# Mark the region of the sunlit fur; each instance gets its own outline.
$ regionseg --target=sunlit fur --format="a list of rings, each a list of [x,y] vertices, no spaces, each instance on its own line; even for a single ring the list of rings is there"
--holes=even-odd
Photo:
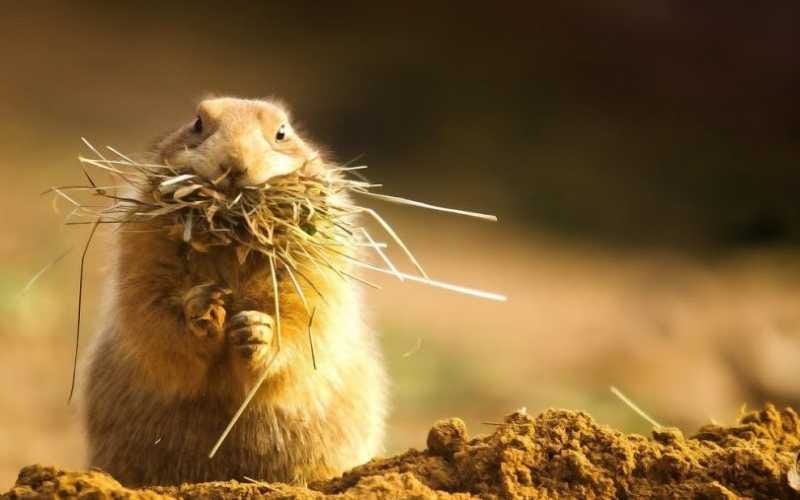
[[[127,485],[166,484],[250,477],[269,481],[304,482],[332,476],[371,458],[380,450],[386,406],[386,380],[375,337],[363,322],[359,285],[305,261],[299,267],[318,289],[298,280],[314,314],[313,339],[318,368],[314,370],[307,329],[309,316],[284,269],[278,273],[282,346],[265,382],[213,459],[207,454],[261,372],[272,351],[266,343],[250,357],[243,356],[228,334],[200,336],[190,330],[184,313],[186,297],[194,287],[210,283],[232,289],[224,304],[227,321],[242,311],[259,311],[275,318],[273,287],[268,258],[252,252],[241,266],[232,247],[217,247],[206,253],[197,252],[162,229],[172,221],[158,219],[124,227],[113,235],[111,276],[105,290],[106,308],[94,346],[86,379],[85,408],[91,466],[103,468]],[[231,183],[258,183],[291,170],[325,168],[314,149],[293,133],[286,142],[274,143],[275,129],[287,120],[284,110],[270,102],[218,98],[199,104],[204,130],[201,139],[193,132],[193,120],[156,145],[157,161],[194,168],[203,176],[216,177],[232,169]],[[327,256],[339,269],[348,269],[347,261],[334,254]]]

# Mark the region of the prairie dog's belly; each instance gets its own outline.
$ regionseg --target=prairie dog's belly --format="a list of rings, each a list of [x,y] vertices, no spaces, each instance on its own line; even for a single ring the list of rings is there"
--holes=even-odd
[[[95,400],[90,405],[91,464],[109,472],[124,484],[174,484],[214,480],[241,479],[245,476],[283,482],[309,481],[333,476],[370,459],[378,452],[383,432],[383,389],[365,387],[363,381],[374,383],[384,377],[382,372],[375,368],[372,374],[358,375],[361,386],[351,394],[339,393],[326,405],[324,413],[297,413],[285,410],[280,403],[253,405],[246,410],[214,458],[208,459],[208,453],[232,414],[231,406],[212,399],[179,400],[167,402],[140,394],[135,396],[115,383],[119,378],[100,384],[95,379],[88,388]]]
[[[111,473],[124,484],[174,484],[213,480],[240,479],[244,476],[282,482],[307,481],[330,477],[368,460],[380,451],[385,410],[385,374],[372,346],[366,346],[370,356],[351,356],[348,365],[342,370],[326,368],[328,377],[319,377],[279,389],[280,393],[275,399],[256,399],[245,411],[214,458],[208,459],[208,453],[238,406],[213,396],[165,400],[159,388],[149,386],[119,348],[111,331],[106,331],[98,341],[87,386],[87,422],[90,438],[91,464]],[[319,364],[330,362],[323,356]]]
[[[108,471],[125,484],[175,484],[186,481],[226,480],[245,476],[272,481],[308,481],[330,477],[372,458],[380,450],[386,407],[386,378],[376,340],[361,321],[359,296],[349,283],[338,289],[327,289],[327,304],[317,304],[313,337],[318,370],[313,368],[305,320],[291,294],[281,295],[283,341],[279,371],[269,376],[213,459],[208,458],[209,451],[244,398],[247,388],[230,373],[232,369],[226,350],[207,360],[192,351],[194,339],[182,329],[162,291],[143,287],[179,283],[181,268],[145,263],[134,269],[129,261],[116,267],[127,274],[111,280],[105,326],[94,344],[86,384],[86,411],[91,465]],[[237,301],[247,303],[258,290],[248,290]],[[128,258],[127,251],[117,245],[118,259]],[[344,285],[338,277],[327,282],[339,287]]]

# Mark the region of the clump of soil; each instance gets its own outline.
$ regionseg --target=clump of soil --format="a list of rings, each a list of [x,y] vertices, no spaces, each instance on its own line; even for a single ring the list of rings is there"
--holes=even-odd
[[[240,498],[250,496],[265,498],[437,498],[639,498],[643,497],[717,499],[753,498],[800,498],[787,481],[787,473],[794,467],[795,454],[800,447],[800,418],[793,409],[778,410],[769,404],[764,410],[743,415],[734,426],[706,425],[689,439],[675,428],[654,429],[652,438],[618,432],[596,423],[585,413],[551,409],[535,417],[517,412],[505,418],[490,435],[469,439],[463,421],[454,418],[437,422],[428,435],[426,451],[411,450],[398,456],[373,460],[346,473],[341,477],[303,487],[283,484],[220,482],[131,490],[123,487],[109,475],[98,471],[76,473],[38,465],[22,468],[16,484],[3,498],[55,497],[128,498]]]

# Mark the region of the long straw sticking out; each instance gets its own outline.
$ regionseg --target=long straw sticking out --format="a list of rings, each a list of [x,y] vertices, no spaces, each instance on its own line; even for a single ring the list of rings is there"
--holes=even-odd
[[[475,297],[502,302],[508,301],[505,295],[473,289],[440,281],[399,272],[404,279],[455,292]],[[393,271],[385,269],[363,262],[356,260],[351,260],[355,265],[363,268],[382,273],[394,275]]]
[[[396,196],[375,193],[360,189],[355,191],[361,194],[374,198],[399,204],[402,204],[437,211],[476,218],[494,222],[498,220],[496,216],[487,214],[444,207],[416,201]]]
[[[281,350],[281,331],[280,312],[277,276],[275,266],[275,256],[269,256],[270,267],[273,284],[275,315],[275,335],[273,339],[275,350],[252,389],[250,390],[245,399],[229,422],[225,429],[218,439],[208,455],[209,459],[212,459],[240,417],[262,385],[269,373],[271,367]]]
[[[391,271],[397,276],[400,281],[404,281],[404,278],[381,248],[373,239],[365,228],[361,227],[362,231],[364,235],[367,239],[372,247],[375,251],[381,258]]]
[[[652,418],[639,407],[631,400],[624,395],[620,390],[613,386],[609,388],[611,392],[632,410],[645,420],[650,423],[653,427],[658,428],[662,428],[663,426]]]
[[[232,418],[221,435],[218,439],[208,455],[209,460],[213,458],[224,441],[260,387],[263,383],[267,376],[271,367],[278,355],[277,349],[270,358],[256,384],[251,390],[242,404]]]
[[[79,343],[80,339],[82,302],[83,296],[84,274],[86,256],[91,242],[99,224],[99,218],[92,227],[91,231],[84,247],[81,258],[80,268],[78,305],[77,306],[77,320],[76,329],[75,346],[71,384],[68,399],[68,404],[71,402],[74,392],[76,380]]]
[[[19,293],[18,296],[22,296],[26,294],[32,287],[38,279],[70,253],[74,249],[71,247],[63,252],[49,263],[37,272],[26,284]]]
[[[107,161],[106,157],[95,148],[85,137],[81,137],[81,141],[93,152],[101,159],[105,161]]]
[[[411,252],[395,232],[391,226],[374,210],[369,208],[362,208],[362,210],[368,214],[382,226],[385,231],[389,234],[400,247],[424,278],[428,278],[429,277]]]

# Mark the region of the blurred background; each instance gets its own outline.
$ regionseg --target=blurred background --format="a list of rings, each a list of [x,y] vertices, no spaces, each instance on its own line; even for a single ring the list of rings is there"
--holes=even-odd
[[[83,182],[75,157],[84,151],[80,137],[127,152],[143,151],[154,137],[192,118],[196,102],[209,93],[282,98],[309,137],[328,148],[330,159],[370,164],[369,176],[391,192],[420,200],[498,214],[498,225],[376,203],[435,278],[508,294],[508,303],[489,302],[376,276],[384,290],[368,292],[371,315],[380,332],[394,387],[387,453],[423,446],[427,428],[439,417],[463,416],[473,434],[492,430],[483,424],[523,406],[533,413],[552,406],[584,410],[619,430],[647,432],[648,425],[608,392],[614,384],[661,422],[691,430],[710,419],[731,423],[742,404],[800,405],[800,67],[795,56],[800,43],[800,4],[651,1],[531,2],[525,10],[508,3],[461,7],[298,2],[138,3],[123,5],[104,2],[4,2],[0,26],[0,165],[4,188],[0,203],[4,229],[0,244],[0,491],[12,483],[20,466],[36,462],[81,468],[85,455],[77,405],[66,406],[72,362],[80,253],[88,228],[64,227],[44,188]],[[81,354],[92,337],[106,263],[103,234],[89,251]],[[70,247],[72,251],[23,294],[26,282]]]

